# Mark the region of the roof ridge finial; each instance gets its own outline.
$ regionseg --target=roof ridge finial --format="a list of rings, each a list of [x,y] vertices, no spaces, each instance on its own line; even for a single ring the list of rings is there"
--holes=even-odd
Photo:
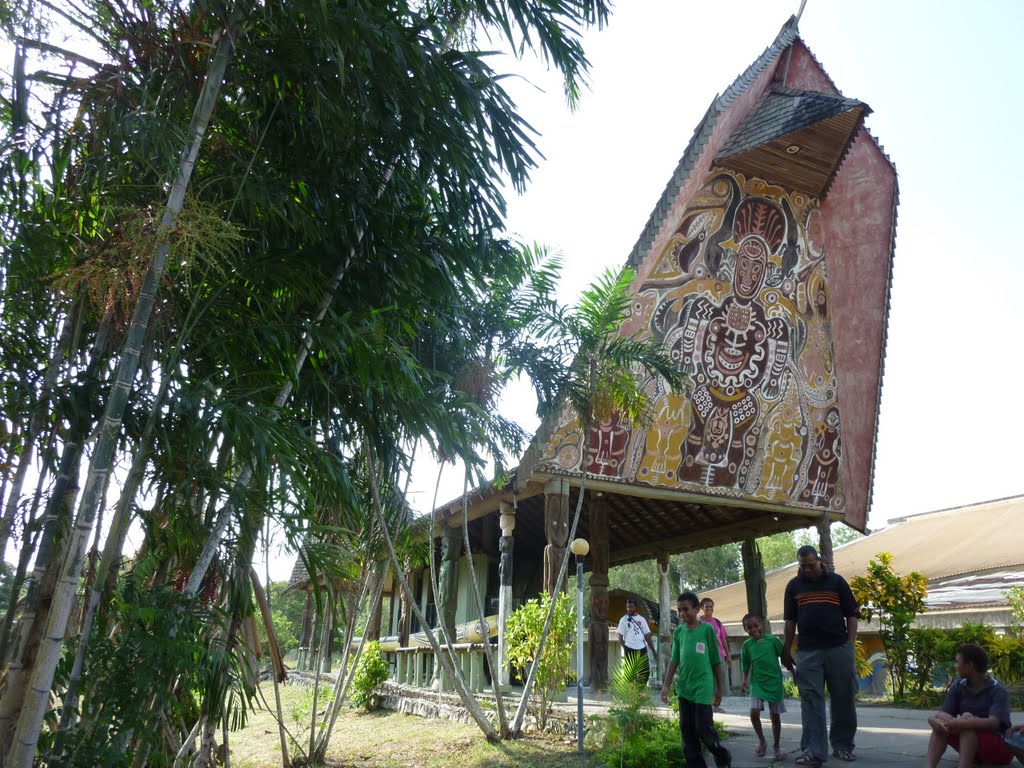
[[[798,27],[803,12],[807,3],[807,0],[801,0],[800,6],[798,11],[795,17],[794,27]]]

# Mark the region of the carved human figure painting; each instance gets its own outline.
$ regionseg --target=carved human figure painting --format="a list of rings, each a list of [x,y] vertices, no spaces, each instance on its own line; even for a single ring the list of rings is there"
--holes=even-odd
[[[589,474],[619,481],[842,511],[843,503],[841,411],[836,386],[824,238],[817,199],[723,169],[712,169],[665,242],[639,266],[633,315],[623,332],[647,333],[663,341],[688,382],[686,393],[669,393],[660,381],[647,382],[655,402],[650,427],[637,427],[614,418],[596,427],[588,464]],[[580,426],[566,413],[553,431],[538,469],[558,473],[578,472]]]

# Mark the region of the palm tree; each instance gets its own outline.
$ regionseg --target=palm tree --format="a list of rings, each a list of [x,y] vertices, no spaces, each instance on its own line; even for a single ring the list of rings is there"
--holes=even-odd
[[[593,437],[593,426],[617,412],[629,423],[636,426],[650,425],[652,403],[646,387],[647,380],[639,377],[661,377],[673,392],[683,386],[683,377],[660,342],[649,336],[621,335],[621,327],[630,314],[631,295],[628,290],[636,275],[629,268],[617,272],[607,270],[583,293],[576,307],[555,313],[549,318],[544,331],[544,336],[562,349],[568,358],[560,389],[565,404],[575,415],[581,426],[580,487],[568,541],[574,540],[583,507],[588,460]],[[554,610],[553,600],[546,617],[534,663],[530,667],[512,727],[513,734],[521,730],[537,670],[537,662],[547,641]],[[566,547],[554,587],[555,594],[563,588],[571,551]]]
[[[388,390],[395,372],[381,363],[420,364],[409,331],[440,306],[448,307],[454,337],[457,298],[500,273],[501,257],[486,246],[501,223],[504,206],[499,176],[521,189],[536,158],[531,135],[482,55],[454,48],[447,23],[427,10],[375,3],[246,6],[246,42],[234,50],[239,17],[171,3],[122,4],[96,0],[73,10],[50,10],[99,42],[107,65],[94,76],[48,72],[54,128],[33,145],[32,226],[18,231],[18,246],[26,253],[46,234],[47,265],[30,283],[40,300],[19,302],[18,334],[47,344],[27,345],[19,369],[33,370],[33,358],[57,360],[59,389],[91,366],[118,372],[101,426],[92,412],[86,434],[101,431],[44,643],[33,674],[31,701],[9,702],[20,717],[13,765],[31,760],[91,530],[100,513],[102,489],[116,458],[135,453],[159,500],[147,525],[147,577],[136,582],[154,590],[181,569],[195,573],[190,590],[200,589],[208,557],[196,558],[204,535],[211,551],[238,562],[247,545],[223,533],[234,517],[240,529],[251,528],[276,476],[288,476],[299,513],[281,518],[297,538],[318,500],[342,498],[352,486],[340,462],[317,457],[311,448],[333,431],[309,419],[330,370],[339,374],[323,423],[345,435],[347,456],[360,454],[363,440],[350,425],[358,398]],[[104,266],[85,245],[124,236],[114,225],[119,211],[162,208],[169,214],[154,238],[156,259],[140,260],[147,280],[137,302],[126,306],[125,321],[136,311],[121,354],[101,354],[94,344],[98,313],[68,314],[81,303],[70,279],[60,301],[52,299],[52,273]],[[602,22],[608,11],[602,0],[540,4],[522,0],[501,4],[471,0],[438,5],[539,51],[564,73],[571,99],[588,67],[579,41],[580,25]],[[387,401],[396,435],[424,435],[477,463],[475,445],[513,441],[516,430],[485,418],[484,408],[453,388],[445,366],[420,366],[409,373],[420,393],[407,402]],[[183,209],[186,188],[248,234],[239,263],[208,278],[169,284],[160,274],[183,271],[169,247],[168,224]],[[25,388],[4,388],[4,413],[50,412],[40,423],[64,424],[66,398],[50,400],[48,379]],[[196,334],[179,345],[182,325],[170,310],[197,300],[210,305]],[[55,328],[62,318],[79,346],[61,368]],[[14,303],[12,266],[5,254],[1,265],[4,312]],[[25,418],[15,431],[41,454],[47,439]],[[129,486],[114,528],[122,532],[140,497]],[[0,486],[5,524],[21,490]],[[114,535],[104,569],[115,574],[120,535]],[[230,100],[217,97],[230,58]],[[181,54],[207,39],[213,56]],[[207,81],[187,132],[189,101]],[[79,54],[50,50],[60,60],[82,64]],[[171,542],[155,521],[165,519],[179,539]],[[146,435],[150,412],[160,414],[151,438]],[[155,205],[167,185],[173,193],[167,205]],[[2,212],[15,211],[7,184]],[[212,135],[196,163],[206,125]],[[158,330],[151,319],[155,307],[164,325]],[[2,460],[20,455],[12,442]]]

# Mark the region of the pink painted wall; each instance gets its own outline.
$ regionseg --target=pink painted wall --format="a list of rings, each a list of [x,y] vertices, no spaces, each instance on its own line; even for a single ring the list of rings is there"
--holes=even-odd
[[[847,522],[857,528],[865,528],[870,503],[886,326],[888,317],[892,243],[895,209],[896,171],[869,133],[861,128],[821,206],[825,236],[825,255],[832,302],[833,340],[843,435]],[[834,84],[801,41],[796,41],[786,84],[791,87],[837,93]]]

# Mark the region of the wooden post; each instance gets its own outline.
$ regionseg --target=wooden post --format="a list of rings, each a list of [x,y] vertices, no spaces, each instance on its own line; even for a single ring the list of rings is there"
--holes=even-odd
[[[589,533],[591,574],[589,579],[590,591],[590,618],[588,640],[590,656],[589,662],[589,676],[591,691],[606,690],[608,683],[608,589],[609,551],[607,506],[602,494],[592,494],[588,503],[589,511]]]
[[[407,647],[409,643],[409,639],[411,631],[412,613],[411,603],[404,591],[396,588],[396,591],[399,595],[399,610],[398,629],[397,633],[399,640],[399,647]],[[406,569],[406,578],[411,587],[414,594],[416,593],[417,581],[421,569]]]
[[[300,634],[298,667],[300,671],[308,668],[309,661],[311,658],[311,652],[313,628],[313,617],[314,611],[312,590],[311,588],[306,591],[306,601],[302,617],[301,630]]]
[[[516,521],[514,508],[506,502],[500,502],[500,518],[501,536],[499,540],[500,559],[499,564],[498,648],[498,681],[501,686],[510,685],[510,675],[506,635],[508,619],[512,611],[512,594],[514,531]]]
[[[743,541],[741,549],[742,562],[747,602],[747,612],[761,616],[764,620],[764,632],[770,635],[771,631],[767,615],[766,582],[763,561],[759,548],[755,539],[751,538]]]
[[[441,526],[442,551],[438,587],[439,591],[437,609],[439,623],[443,623],[454,643],[455,637],[456,614],[458,595],[458,562],[462,554],[462,530],[448,523]]]
[[[369,614],[366,627],[363,634],[363,640],[366,642],[379,641],[381,633],[383,598],[377,604],[376,609]],[[376,593],[377,588],[381,581],[386,578],[386,572],[383,572],[379,569],[374,569],[370,577],[370,582],[368,592],[372,603],[372,598]]]
[[[834,571],[834,557],[831,533],[831,522],[826,512],[817,521],[816,525],[819,536],[819,545],[818,552],[823,563],[829,572]]]
[[[550,594],[554,593],[559,572],[568,542],[569,510],[569,484],[566,479],[550,480],[545,486],[545,499],[544,508],[546,543],[544,551],[544,589]],[[563,592],[567,585],[562,584]]]
[[[670,570],[669,556],[665,554],[660,554],[657,561],[659,573],[659,603],[660,615],[658,633],[659,639],[656,677],[658,682],[664,682],[667,669],[671,656],[672,629],[671,624],[671,610],[672,600],[669,574]]]

